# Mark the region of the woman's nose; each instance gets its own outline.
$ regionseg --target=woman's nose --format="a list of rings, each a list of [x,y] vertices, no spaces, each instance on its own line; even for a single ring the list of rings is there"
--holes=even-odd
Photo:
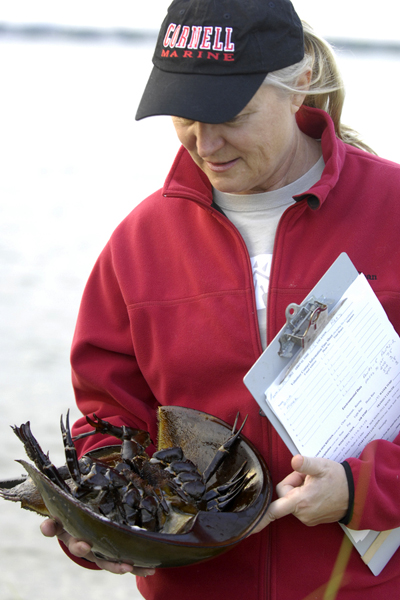
[[[202,158],[207,158],[212,156],[225,145],[225,141],[221,134],[219,126],[212,124],[196,122],[195,132],[196,140],[196,147],[198,155]]]

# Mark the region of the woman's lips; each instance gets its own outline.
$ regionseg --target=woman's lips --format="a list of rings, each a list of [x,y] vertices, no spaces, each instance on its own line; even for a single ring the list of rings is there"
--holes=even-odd
[[[226,162],[215,162],[205,161],[207,166],[211,171],[216,172],[223,172],[227,171],[233,167],[239,160],[239,158]]]

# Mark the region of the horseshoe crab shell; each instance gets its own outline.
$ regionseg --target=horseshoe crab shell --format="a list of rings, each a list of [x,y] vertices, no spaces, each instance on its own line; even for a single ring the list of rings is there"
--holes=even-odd
[[[250,533],[260,521],[271,501],[272,487],[268,469],[262,457],[250,442],[242,435],[214,479],[218,483],[226,482],[246,460],[246,468],[254,475],[246,487],[234,501],[230,511],[220,512],[199,512],[190,531],[183,534],[169,534],[147,531],[141,528],[116,524],[101,515],[95,513],[86,505],[67,494],[26,461],[18,461],[23,465],[39,491],[50,514],[63,523],[64,528],[74,537],[89,542],[97,555],[116,561],[126,562],[141,567],[169,567],[182,566],[212,558],[236,545]],[[186,457],[194,462],[201,472],[205,469],[219,447],[231,433],[231,426],[211,415],[191,409],[180,407],[160,407],[159,412],[159,449],[180,445]],[[100,458],[101,453],[114,452],[119,448],[114,446],[93,451],[88,455]]]

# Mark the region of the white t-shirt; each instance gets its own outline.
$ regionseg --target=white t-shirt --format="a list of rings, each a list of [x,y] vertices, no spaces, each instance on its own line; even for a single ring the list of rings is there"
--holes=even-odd
[[[318,161],[309,171],[296,181],[282,188],[268,192],[245,195],[239,195],[224,193],[213,189],[214,201],[222,210],[227,217],[238,229],[246,243],[252,265],[259,325],[263,348],[266,348],[266,314],[267,296],[274,243],[276,230],[280,219],[286,209],[295,202],[292,197],[305,192],[320,180],[325,164],[322,156]]]

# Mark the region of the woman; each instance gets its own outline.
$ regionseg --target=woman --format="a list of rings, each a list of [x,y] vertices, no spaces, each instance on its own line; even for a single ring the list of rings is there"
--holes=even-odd
[[[380,576],[374,577],[348,542],[336,521],[341,521],[356,529],[387,529],[400,526],[400,492],[394,484],[399,475],[400,441],[370,443],[359,459],[351,457],[344,463],[299,456],[293,458],[243,385],[242,378],[283,325],[286,305],[301,301],[342,251],[347,252],[359,271],[373,275],[372,285],[396,330],[400,333],[400,293],[398,233],[400,218],[397,196],[400,182],[400,168],[365,151],[356,134],[340,125],[343,90],[329,47],[305,26],[305,55],[302,26],[290,2],[283,0],[273,2],[233,0],[223,2],[174,0],[162,26],[153,61],[155,65],[136,117],[170,113],[182,145],[164,187],[140,204],[117,229],[98,260],[84,294],[72,350],[73,381],[78,405],[84,415],[94,413],[112,422],[145,429],[156,439],[156,409],[159,404],[183,405],[210,412],[230,423],[237,412],[249,414],[246,433],[267,460],[278,495],[257,533],[226,554],[205,563],[179,569],[149,570],[97,560],[86,543],[74,539],[50,520],[41,525],[44,535],[58,535],[74,557],[84,557],[86,566],[153,576],[137,580],[145,598],[266,598],[296,600],[307,598],[372,599],[396,596],[399,584],[400,558],[396,553]],[[79,453],[108,442],[95,436],[80,441]],[[75,424],[75,435],[86,429],[84,417]]]

